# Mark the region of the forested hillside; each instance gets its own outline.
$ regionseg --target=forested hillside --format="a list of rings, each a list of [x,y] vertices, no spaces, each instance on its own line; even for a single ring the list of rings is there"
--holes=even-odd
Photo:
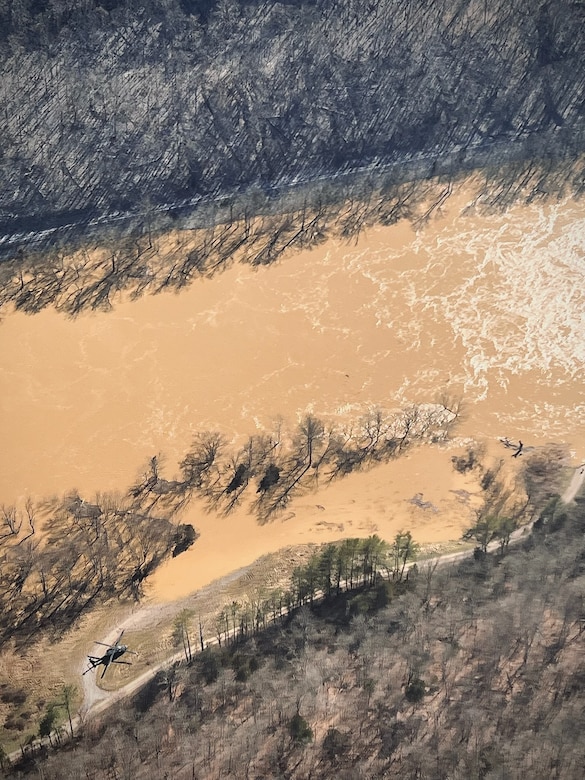
[[[457,566],[419,565],[418,574],[386,580],[363,575],[364,589],[338,593],[330,574],[330,598],[301,608],[250,638],[237,639],[238,627],[234,622],[230,643],[195,656],[190,666],[169,666],[129,704],[87,724],[74,746],[30,756],[9,776],[55,778],[289,778],[404,778],[468,780],[472,778],[519,780],[581,777],[585,755],[584,730],[584,546],[585,514],[582,500],[568,508],[552,497],[526,543],[491,556],[481,555]],[[363,578],[356,556],[355,578]],[[322,579],[326,550],[318,568]]]
[[[265,189],[375,163],[424,159],[429,166],[452,153],[462,160],[503,142],[515,145],[527,156],[575,154],[582,148],[585,70],[585,5],[571,0],[500,0],[488,3],[483,0],[373,0],[318,0],[314,2],[150,0],[1,0],[0,5],[0,177],[0,226],[3,233],[83,220],[118,211],[148,213],[193,198],[215,196],[257,186]]]

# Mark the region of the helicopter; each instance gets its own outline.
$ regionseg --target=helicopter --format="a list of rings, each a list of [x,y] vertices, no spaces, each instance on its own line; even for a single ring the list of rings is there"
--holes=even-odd
[[[83,675],[101,665],[105,666],[100,678],[103,678],[111,663],[131,665],[131,662],[118,660],[125,653],[137,654],[135,651],[129,650],[126,644],[120,644],[124,632],[123,630],[114,644],[110,645],[100,642],[95,642],[95,644],[102,645],[108,648],[106,652],[101,656],[97,656],[87,655],[90,663],[89,668],[84,671]]]

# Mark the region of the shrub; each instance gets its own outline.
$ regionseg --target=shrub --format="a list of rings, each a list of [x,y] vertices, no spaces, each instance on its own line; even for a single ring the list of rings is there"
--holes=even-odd
[[[291,720],[289,726],[290,734],[293,741],[298,744],[304,744],[310,742],[313,738],[313,732],[304,718],[298,713],[296,713]]]
[[[350,745],[350,738],[349,734],[342,732],[335,728],[329,728],[323,742],[323,752],[328,761],[335,762],[338,757],[348,752]]]
[[[210,684],[216,681],[219,676],[220,666],[216,654],[207,647],[199,656],[200,662],[200,673],[206,684]]]
[[[22,706],[25,702],[27,697],[26,693],[22,689],[14,688],[5,684],[4,684],[0,693],[0,700],[4,703],[9,703],[18,706]]]
[[[406,688],[405,695],[407,700],[412,703],[418,703],[424,698],[426,691],[426,684],[421,678],[413,678],[408,684]]]
[[[177,529],[174,538],[174,547],[172,551],[172,557],[175,557],[190,548],[198,537],[198,534],[191,524],[180,524]]]
[[[243,683],[248,680],[250,673],[248,667],[244,665],[237,668],[235,675],[235,681]]]

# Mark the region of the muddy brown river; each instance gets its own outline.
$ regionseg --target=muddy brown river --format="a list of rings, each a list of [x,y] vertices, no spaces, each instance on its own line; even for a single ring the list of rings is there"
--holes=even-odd
[[[210,280],[199,281],[182,293],[117,302],[113,313],[85,313],[73,321],[51,310],[33,316],[9,313],[0,325],[2,446],[0,457],[0,502],[11,503],[76,489],[89,498],[97,491],[126,489],[149,458],[162,453],[170,476],[198,430],[217,429],[232,438],[270,427],[278,415],[293,422],[308,410],[329,420],[355,420],[371,406],[392,407],[436,400],[442,392],[464,396],[467,412],[456,436],[486,439],[492,447],[502,435],[536,446],[553,440],[569,443],[577,461],[585,460],[585,207],[574,201],[518,207],[503,215],[481,216],[464,210],[467,201],[461,194],[448,203],[444,213],[418,232],[406,224],[368,230],[354,245],[331,241],[315,250],[291,255],[273,266],[256,269],[238,265]],[[157,572],[150,587],[153,598],[164,599],[183,594],[284,545],[375,533],[388,538],[407,526],[421,543],[457,538],[471,518],[462,490],[474,491],[472,482],[454,473],[449,460],[454,450],[422,448],[399,460],[295,501],[286,515],[262,527],[244,509],[227,519],[205,514],[196,503],[184,517],[202,532],[196,546]],[[433,507],[425,510],[410,501],[419,492]]]

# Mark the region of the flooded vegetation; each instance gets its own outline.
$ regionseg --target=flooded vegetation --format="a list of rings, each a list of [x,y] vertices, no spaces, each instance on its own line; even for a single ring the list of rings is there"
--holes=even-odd
[[[163,512],[202,532],[191,551],[169,563],[154,579],[154,592],[164,598],[179,595],[285,544],[354,534],[356,525],[392,537],[402,526],[422,530],[420,541],[456,539],[469,524],[472,505],[456,501],[458,491],[475,492],[471,475],[458,475],[450,465],[451,451],[437,448],[437,441],[487,440],[492,456],[510,457],[497,439],[507,437],[525,442],[526,453],[551,441],[563,442],[582,459],[585,399],[579,371],[583,363],[583,214],[580,202],[570,199],[520,204],[504,212],[485,212],[478,202],[477,185],[469,181],[434,208],[432,219],[367,227],[350,242],[335,235],[312,249],[276,255],[282,259],[269,265],[227,262],[222,273],[207,273],[182,290],[137,298],[119,292],[110,296],[104,311],[80,311],[73,320],[48,307],[31,317],[18,310],[6,314],[0,333],[4,362],[1,373],[5,441],[1,497],[7,507],[76,489],[85,502],[99,504],[96,494],[115,491],[139,513]],[[161,263],[186,257],[183,235],[156,238]],[[220,257],[238,231],[227,226],[205,234],[219,239],[209,256]],[[406,447],[416,441],[435,441],[435,449]],[[367,508],[359,494],[379,497]],[[277,229],[273,246],[286,240]],[[258,519],[271,525],[255,529]]]
[[[55,639],[76,623],[82,614],[106,602],[118,599],[138,599],[142,592],[142,583],[167,557],[185,550],[195,541],[196,536],[192,526],[174,525],[168,512],[140,511],[130,503],[109,495],[98,496],[94,505],[74,494],[69,494],[61,501],[36,505],[27,501],[24,514],[14,506],[3,505],[0,514],[2,565],[0,577],[2,619],[0,629],[0,645],[13,642],[20,647],[31,645],[47,633]]]
[[[41,739],[61,742],[56,713],[66,713],[72,738],[78,667],[88,653],[70,628],[90,625],[122,636],[109,622],[125,619],[140,627],[144,606],[166,619],[209,583],[239,582],[241,599],[199,620],[201,664],[195,659],[191,617],[183,609],[173,630],[194,673],[180,676],[168,663],[153,683],[166,691],[166,736],[155,737],[157,761],[175,735],[209,730],[207,755],[192,754],[181,772],[239,774],[213,737],[216,715],[264,663],[249,649],[237,660],[237,645],[265,641],[277,662],[273,671],[301,681],[277,713],[259,714],[268,683],[246,692],[239,706],[271,732],[254,771],[328,777],[351,755],[365,757],[346,770],[386,777],[396,768],[433,778],[429,762],[411,762],[404,742],[431,749],[415,714],[434,694],[432,743],[451,746],[436,758],[436,776],[487,777],[505,767],[482,744],[467,703],[481,685],[485,708],[505,713],[507,732],[526,704],[536,724],[543,708],[529,694],[539,666],[572,665],[583,623],[576,586],[581,565],[568,548],[583,524],[579,499],[585,458],[585,253],[583,89],[583,10],[576,2],[422,3],[332,1],[268,3],[195,1],[135,4],[129,0],[64,4],[22,0],[15,9],[0,1],[2,129],[0,211],[0,400],[3,440],[0,470],[0,736],[13,746],[33,721]],[[474,546],[474,560],[440,584],[453,606],[437,595],[434,563],[423,573],[407,569],[418,548]],[[342,711],[332,715],[349,684],[348,712],[358,712],[374,753],[360,743],[353,754]],[[328,673],[316,636],[327,637],[327,608],[338,638],[327,650],[351,678]],[[274,563],[266,577],[281,593],[246,586],[250,564],[263,556]],[[542,597],[534,611],[520,609],[532,591],[530,565]],[[377,645],[397,631],[402,643],[390,659]],[[501,653],[476,650],[493,636],[513,643]],[[52,670],[47,685],[32,681],[34,658]],[[147,713],[159,694],[146,687],[135,706]],[[67,671],[51,642],[75,648]],[[220,680],[222,664],[235,676],[209,695],[200,691]],[[390,670],[401,691],[382,690],[380,673]],[[261,740],[234,730],[243,754]],[[339,691],[324,702],[314,693],[333,681]],[[219,655],[203,646],[214,622]],[[108,695],[86,684],[89,706]],[[515,559],[508,548],[535,529]],[[573,691],[562,674],[555,678],[569,701]],[[562,765],[546,748],[540,757],[550,767]],[[183,695],[194,716],[184,728]],[[114,751],[110,768],[117,777],[122,758]],[[125,775],[137,776],[129,748]],[[523,772],[533,766],[509,753]],[[321,677],[306,674],[316,658]],[[156,652],[170,649],[166,634]]]
[[[180,613],[175,623],[173,648],[190,662],[164,665],[139,691],[109,711],[106,717],[86,722],[73,750],[54,752],[35,747],[9,776],[36,777],[40,766],[46,774],[89,774],[104,780],[113,769],[147,780],[153,769],[186,776],[244,778],[252,771],[260,777],[287,776],[396,778],[416,774],[429,780],[505,774],[512,778],[552,776],[571,779],[579,776],[582,756],[583,693],[582,620],[584,508],[582,502],[571,507],[549,506],[531,538],[503,553],[449,566],[420,564],[418,575],[400,578],[402,548],[394,540],[390,568],[397,576],[369,582],[373,562],[384,554],[379,540],[349,540],[341,546],[325,548],[292,573],[288,594],[276,590],[263,602],[227,604],[212,629],[220,639],[199,653],[196,616]],[[331,592],[328,598],[315,598],[315,587]],[[289,598],[305,605],[289,610]]]

